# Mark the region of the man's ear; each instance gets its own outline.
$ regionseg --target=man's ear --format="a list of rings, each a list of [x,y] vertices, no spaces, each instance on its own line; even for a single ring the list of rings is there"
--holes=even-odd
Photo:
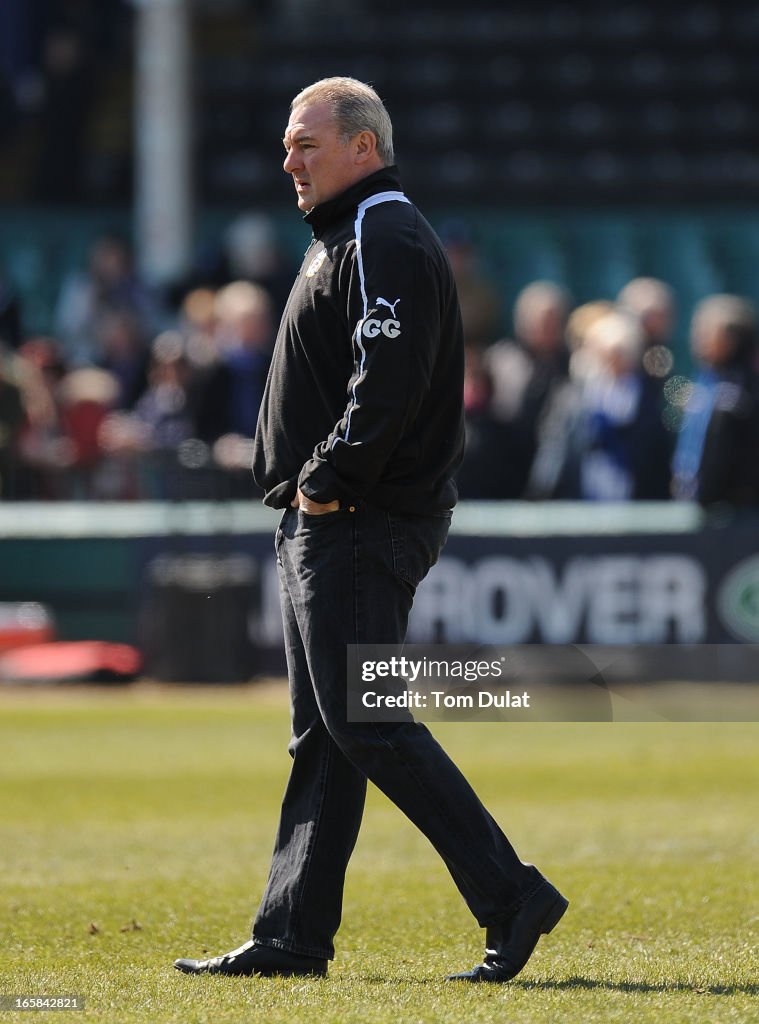
[[[377,142],[375,134],[368,130],[360,131],[354,139],[355,155],[355,162],[359,164],[363,164],[372,158],[377,153]]]

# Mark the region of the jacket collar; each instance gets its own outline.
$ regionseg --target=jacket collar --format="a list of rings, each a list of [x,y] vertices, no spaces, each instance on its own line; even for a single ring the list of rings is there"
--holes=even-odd
[[[315,238],[320,238],[329,226],[341,220],[348,214],[353,213],[361,202],[371,196],[384,191],[401,189],[399,173],[396,166],[390,166],[381,169],[362,179],[337,196],[318,205],[308,212],[302,219],[311,226]]]

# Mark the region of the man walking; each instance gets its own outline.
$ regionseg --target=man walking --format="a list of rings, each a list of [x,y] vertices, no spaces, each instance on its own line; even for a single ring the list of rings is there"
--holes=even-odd
[[[485,962],[451,979],[504,982],[521,971],[541,935],[550,931],[565,912],[567,901],[532,865],[523,863],[473,790],[423,724],[347,721],[347,645],[365,643],[398,645],[403,641],[416,587],[435,562],[446,540],[456,489],[451,477],[462,457],[463,344],[456,291],[447,258],[434,232],[402,191],[394,164],[391,119],[373,89],[348,77],[316,82],[295,97],[285,135],[286,169],[314,235],[283,315],[258,423],[253,468],[268,505],[284,510],[276,542],[292,712],[291,767],[267,886],[254,923],[252,940],[231,953],[208,960],[177,960],[174,966],[187,973],[286,975],[326,974],[341,916],[344,878],[362,818],[367,778],[377,785],[433,843],[480,926],[487,928]]]

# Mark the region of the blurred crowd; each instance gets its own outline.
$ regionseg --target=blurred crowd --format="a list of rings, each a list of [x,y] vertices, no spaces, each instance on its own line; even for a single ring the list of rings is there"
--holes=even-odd
[[[497,499],[621,501],[636,500],[695,500],[706,506],[759,507],[759,352],[756,309],[744,297],[727,294],[707,295],[694,309],[689,326],[690,355],[693,371],[688,377],[674,372],[673,334],[678,313],[675,294],[665,282],[647,276],[630,280],[613,300],[601,299],[576,305],[566,288],[549,281],[533,281],[515,297],[512,336],[494,340],[499,294],[478,266],[477,250],[465,233],[455,229],[446,240],[460,288],[466,343],[465,399],[467,431],[466,456],[457,480],[461,499]]]
[[[759,505],[759,396],[757,314],[750,302],[736,295],[709,295],[695,308],[690,325],[692,376],[677,375],[671,344],[677,316],[676,297],[666,283],[648,277],[631,280],[616,297],[576,305],[564,287],[549,281],[534,281],[515,297],[511,336],[500,337],[503,297],[481,266],[477,249],[465,227],[449,223],[442,230],[459,286],[466,345],[466,456],[457,477],[461,499],[595,500],[606,501],[685,499],[742,506]],[[190,281],[168,301],[139,279],[127,241],[105,234],[92,245],[88,266],[62,282],[52,337],[26,337],[19,302],[0,271],[0,498],[19,500],[80,499],[111,500],[257,497],[249,468],[256,420],[279,318],[294,274],[282,251],[271,223],[261,214],[244,214],[227,229],[217,266]]]
[[[169,298],[150,288],[136,273],[129,244],[118,235],[103,235],[93,243],[88,266],[64,279],[57,304],[53,336],[24,337],[22,312],[9,287],[0,284],[0,497],[19,500],[76,499],[112,500],[253,497],[256,493],[250,471],[250,451],[283,298],[295,272],[286,265],[270,222],[253,213],[241,217],[228,229],[217,265],[203,274],[204,282],[191,281]]]

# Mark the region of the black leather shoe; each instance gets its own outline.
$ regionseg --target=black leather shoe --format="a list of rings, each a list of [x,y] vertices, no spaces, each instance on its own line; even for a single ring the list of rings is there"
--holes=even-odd
[[[509,920],[488,927],[486,931],[486,953],[484,961],[469,971],[447,976],[446,980],[455,980],[471,982],[506,982],[515,977],[523,968],[534,950],[541,935],[550,933],[566,911],[569,902],[546,880],[529,900]]]
[[[327,960],[293,953],[271,947],[256,944],[253,940],[224,955],[205,960],[185,959],[174,960],[174,967],[183,973],[192,974],[213,974],[247,976],[255,975],[266,976],[305,976],[310,975],[323,976],[327,974]]]

